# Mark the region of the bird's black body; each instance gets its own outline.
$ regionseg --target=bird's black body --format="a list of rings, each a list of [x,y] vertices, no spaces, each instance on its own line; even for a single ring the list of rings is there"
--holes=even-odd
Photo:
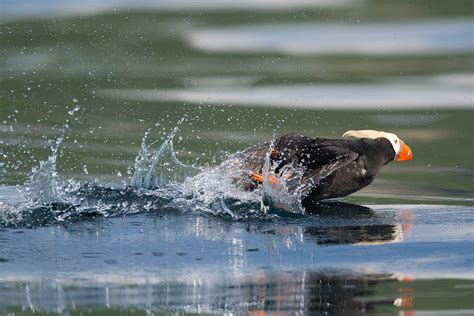
[[[383,137],[374,139],[365,138],[353,140],[343,139],[332,139],[318,138],[314,139],[303,135],[295,134],[288,134],[276,139],[272,146],[274,153],[271,158],[275,167],[274,171],[276,175],[287,166],[302,169],[304,173],[301,180],[306,186],[303,203],[306,204],[320,200],[346,196],[359,190],[371,183],[382,166],[394,160],[395,152],[389,140]],[[243,166],[250,172],[261,172],[266,156],[270,148],[270,144],[266,143],[251,148],[244,152],[245,157]],[[254,182],[254,186],[259,185]],[[251,189],[251,185],[246,186]]]

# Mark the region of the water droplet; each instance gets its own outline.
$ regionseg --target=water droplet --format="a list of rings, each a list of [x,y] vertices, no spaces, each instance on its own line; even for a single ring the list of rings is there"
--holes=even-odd
[[[75,106],[74,108],[68,111],[68,114],[72,116],[73,114],[74,116],[74,113],[80,110],[80,107],[79,106]]]

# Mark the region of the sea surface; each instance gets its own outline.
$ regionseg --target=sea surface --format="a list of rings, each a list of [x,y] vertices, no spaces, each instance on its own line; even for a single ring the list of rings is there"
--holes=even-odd
[[[145,1],[112,0],[58,1],[2,0],[0,10],[0,315],[161,315],[166,314],[287,315],[472,315],[474,311],[474,39],[474,13],[471,1],[401,1],[337,0]],[[233,162],[248,147],[293,131],[315,137],[339,138],[349,129],[373,129],[394,132],[413,150],[413,161],[387,164],[370,186],[346,198],[322,202],[305,209],[296,195],[277,192],[267,182],[257,192],[244,191],[233,183],[236,172]]]

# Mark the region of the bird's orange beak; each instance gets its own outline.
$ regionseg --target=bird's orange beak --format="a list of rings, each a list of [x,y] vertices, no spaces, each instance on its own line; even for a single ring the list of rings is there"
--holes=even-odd
[[[407,161],[412,159],[413,155],[411,150],[409,146],[402,142],[401,145],[401,149],[395,159],[397,161]]]

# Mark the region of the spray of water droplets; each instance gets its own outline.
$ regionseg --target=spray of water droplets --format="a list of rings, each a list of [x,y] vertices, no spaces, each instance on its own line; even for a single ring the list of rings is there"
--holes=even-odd
[[[219,165],[205,168],[185,164],[177,159],[173,146],[173,140],[179,130],[179,125],[184,121],[183,117],[159,146],[153,148],[154,142],[147,144],[148,132],[144,136],[133,167],[133,172],[129,185],[121,188],[112,188],[95,183],[81,183],[72,179],[60,181],[56,168],[60,146],[65,137],[63,129],[58,138],[51,143],[51,155],[32,170],[30,178],[22,190],[27,200],[15,205],[5,205],[0,208],[0,224],[13,226],[32,225],[42,225],[83,218],[115,216],[146,212],[165,212],[170,210],[184,212],[199,212],[236,219],[255,218],[267,218],[275,216],[268,210],[280,209],[296,213],[305,213],[301,203],[301,182],[302,172],[296,168],[288,167],[275,173],[278,163],[270,159],[272,143],[269,143],[263,162],[263,183],[250,190],[245,188],[242,183],[249,180],[246,165],[246,152],[239,152],[231,156]],[[279,180],[276,184],[268,179],[277,176]]]

